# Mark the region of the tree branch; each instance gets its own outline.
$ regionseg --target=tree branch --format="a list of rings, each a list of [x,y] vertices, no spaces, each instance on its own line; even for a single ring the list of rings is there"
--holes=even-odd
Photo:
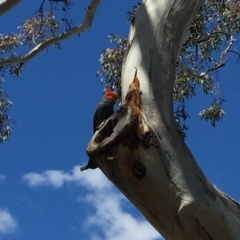
[[[201,76],[196,74],[184,65],[181,60],[181,57],[178,57],[178,63],[181,68],[191,76],[197,79],[204,79],[204,76]]]
[[[228,50],[228,52],[230,52],[235,53],[238,57],[237,62],[235,64],[239,62],[240,58],[240,53],[235,50]]]
[[[100,0],[91,0],[91,2],[86,11],[85,17],[82,23],[76,27],[62,33],[57,36],[53,37],[49,39],[44,42],[40,43],[25,55],[20,57],[14,57],[0,61],[0,66],[17,63],[24,63],[28,61],[34,57],[39,53],[49,46],[55,43],[59,42],[68,38],[72,36],[80,33],[86,30],[91,27],[94,15],[100,2]]]
[[[20,0],[0,0],[0,16],[7,12],[8,11],[16,5],[22,1]]]
[[[209,57],[210,60],[213,65],[214,63],[214,66],[199,74],[200,75],[196,74],[184,65],[181,60],[181,57],[178,57],[178,63],[180,67],[184,70],[191,76],[197,79],[204,79],[205,76],[211,72],[216,70],[224,66],[227,60],[227,53],[229,52],[233,52],[237,54],[240,59],[240,55],[238,52],[231,49],[230,49],[232,45],[236,40],[231,36],[231,38],[228,45],[224,51],[222,52],[220,57],[219,62],[215,62],[215,60],[214,59]],[[219,33],[224,33],[222,32],[216,32]]]
[[[224,64],[227,60],[227,51],[228,53],[233,43],[237,41],[232,37],[234,36],[231,36],[231,41],[230,39],[229,44],[226,48],[222,53],[220,57],[220,61],[224,62]]]
[[[225,66],[225,64],[227,60],[227,53],[229,52],[232,45],[236,40],[231,36],[231,38],[229,42],[229,44],[226,48],[222,53],[220,57],[220,59],[218,63],[217,62],[216,64],[214,60],[211,61],[214,63],[214,67],[208,69],[204,72],[201,73],[200,76],[204,76],[211,72],[216,70],[224,66]]]
[[[231,35],[227,33],[222,31],[214,31],[210,33],[209,33],[207,37],[202,38],[198,38],[197,40],[197,44],[208,41],[212,36],[212,35],[219,34],[223,34],[229,37]]]

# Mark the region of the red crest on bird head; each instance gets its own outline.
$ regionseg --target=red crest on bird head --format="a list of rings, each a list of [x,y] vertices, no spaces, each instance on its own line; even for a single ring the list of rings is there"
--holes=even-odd
[[[104,97],[109,100],[117,99],[118,94],[116,94],[118,93],[114,91],[110,88],[106,88],[104,91]]]

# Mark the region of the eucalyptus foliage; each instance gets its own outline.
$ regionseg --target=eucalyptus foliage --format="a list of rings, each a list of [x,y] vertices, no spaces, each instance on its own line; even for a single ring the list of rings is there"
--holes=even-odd
[[[185,133],[188,128],[185,122],[189,117],[185,107],[188,100],[195,96],[199,89],[205,94],[211,94],[212,100],[207,107],[199,112],[200,118],[209,121],[215,127],[216,122],[223,118],[225,113],[222,107],[224,101],[220,85],[216,73],[220,68],[224,67],[228,59],[228,53],[235,53],[239,59],[240,54],[233,48],[240,30],[240,2],[237,0],[224,1],[214,0],[205,0],[192,23],[187,35],[185,39],[176,64],[176,78],[173,93],[176,120],[180,133],[185,137]],[[125,51],[127,46],[127,41],[126,37],[120,37],[113,33],[110,37],[110,41],[115,44],[112,48],[108,48],[102,52],[100,59],[101,68],[97,73],[102,83],[115,86],[121,94],[121,69]],[[140,4],[134,6],[132,11],[128,13],[127,20],[134,21],[134,16]]]
[[[2,82],[3,84],[4,78],[0,79],[0,143],[8,139],[11,133],[10,122],[10,120],[8,114],[7,114],[12,104],[12,102],[10,101],[8,96],[2,87]]]

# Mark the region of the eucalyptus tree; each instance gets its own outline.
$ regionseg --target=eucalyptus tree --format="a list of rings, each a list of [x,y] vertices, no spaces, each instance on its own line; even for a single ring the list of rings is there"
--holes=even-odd
[[[184,122],[188,116],[186,108],[186,100],[195,96],[199,85],[205,94],[212,94],[213,98],[212,104],[203,109],[199,114],[202,119],[209,120],[213,126],[225,115],[222,106],[224,101],[219,88],[219,79],[214,78],[214,72],[225,66],[229,54],[235,54],[238,59],[240,55],[234,47],[240,28],[240,3],[236,0],[221,1],[213,0],[209,1],[191,0],[145,0],[128,13],[128,19],[130,23],[130,29],[128,39],[112,35],[111,40],[116,43],[116,47],[106,49],[101,56],[101,68],[98,73],[101,77],[101,81],[116,87],[121,95],[121,108],[102,124],[90,141],[87,151],[91,161],[101,170],[143,214],[150,223],[167,239],[197,239],[238,239],[240,226],[240,205],[230,197],[213,186],[204,175],[184,141],[187,128]],[[7,69],[17,75],[24,64],[42,50],[52,44],[57,44],[70,35],[77,34],[91,25],[92,19],[99,2],[92,0],[86,12],[85,22],[77,27],[67,29],[62,33],[58,33],[59,29],[57,24],[50,13],[28,21],[22,25],[22,36],[1,36],[1,48],[5,47],[0,63],[2,71]],[[30,52],[23,56],[14,56],[11,51],[25,41],[32,44]],[[64,0],[64,4],[68,7],[69,2]],[[65,21],[67,27],[69,22]]]

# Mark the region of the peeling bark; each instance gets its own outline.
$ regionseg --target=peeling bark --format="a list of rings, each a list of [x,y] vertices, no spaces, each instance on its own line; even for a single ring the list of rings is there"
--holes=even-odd
[[[201,0],[146,0],[138,9],[134,22],[134,30],[129,33],[129,50],[126,52],[122,75],[123,107],[111,116],[95,134],[88,145],[87,152],[96,166],[105,174],[142,213],[151,224],[167,239],[182,240],[215,239],[220,240],[233,239],[239,239],[240,229],[240,205],[235,201],[214,187],[205,177],[185,143],[179,135],[174,122],[172,91],[175,75],[175,63],[184,37],[191,21],[201,3]]]

